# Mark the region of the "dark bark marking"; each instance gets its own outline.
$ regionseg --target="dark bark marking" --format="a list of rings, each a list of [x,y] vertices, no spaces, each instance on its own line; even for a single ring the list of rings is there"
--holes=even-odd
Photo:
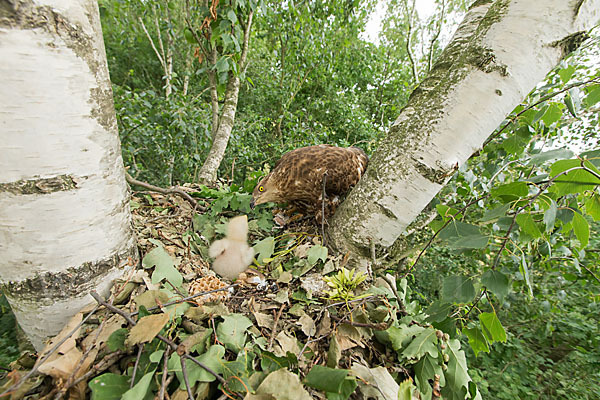
[[[77,180],[73,176],[64,174],[50,178],[40,178],[27,180],[23,180],[7,183],[0,183],[0,192],[8,192],[17,195],[48,194],[76,189],[78,186]]]

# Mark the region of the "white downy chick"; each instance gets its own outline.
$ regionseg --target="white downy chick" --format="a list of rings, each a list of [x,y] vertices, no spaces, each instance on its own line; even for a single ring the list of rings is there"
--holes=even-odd
[[[215,259],[212,265],[212,269],[221,276],[232,280],[238,278],[239,274],[247,269],[253,260],[254,250],[247,243],[248,226],[247,215],[242,215],[231,219],[228,224],[226,238],[213,242],[209,249],[209,256]]]

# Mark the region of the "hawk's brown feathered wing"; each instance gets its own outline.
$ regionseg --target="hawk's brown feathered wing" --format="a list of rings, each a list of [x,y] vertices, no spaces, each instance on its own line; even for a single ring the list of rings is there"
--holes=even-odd
[[[326,195],[331,196],[340,196],[346,194],[361,178],[367,166],[368,158],[364,151],[355,147],[344,148],[323,144],[296,149],[285,154],[277,163],[272,171],[260,181],[253,193],[253,204],[259,204],[271,201],[276,202],[300,202],[317,207],[321,199],[323,176],[326,172]]]

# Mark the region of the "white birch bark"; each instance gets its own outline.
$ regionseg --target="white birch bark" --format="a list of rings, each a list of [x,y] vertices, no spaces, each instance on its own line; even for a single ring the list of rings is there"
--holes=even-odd
[[[457,168],[482,146],[484,141],[504,119],[565,55],[578,46],[586,31],[600,19],[600,0],[497,0],[475,2],[465,17],[450,43],[426,78],[415,91],[373,156],[365,175],[334,216],[328,233],[330,245],[343,253],[350,251],[354,254],[358,265],[368,267],[370,260],[369,248],[373,243],[379,252],[391,246],[400,235],[447,182]]]
[[[0,200],[0,279],[19,324],[37,349],[42,348],[44,340],[60,331],[66,321],[82,307],[93,300],[88,294],[93,289],[106,296],[113,281],[138,261],[138,253],[132,230],[127,191],[97,3],[93,0],[23,0],[4,3],[0,21]]]

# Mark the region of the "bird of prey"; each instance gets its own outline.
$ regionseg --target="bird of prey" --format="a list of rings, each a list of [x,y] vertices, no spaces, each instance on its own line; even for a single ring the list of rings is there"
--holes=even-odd
[[[320,144],[296,149],[284,154],[269,174],[262,178],[253,191],[251,207],[268,202],[285,202],[314,213],[319,220],[318,214],[323,200],[323,183],[325,183],[325,192],[329,207],[334,207],[339,203],[338,196],[343,196],[360,180],[368,164],[368,157],[364,151],[355,147],[343,148],[330,145]]]
[[[254,251],[247,243],[248,226],[247,215],[242,215],[231,219],[227,227],[226,238],[213,242],[209,249],[209,256],[215,259],[212,265],[213,270],[221,276],[232,280],[238,278],[239,274],[247,269],[253,259]]]

